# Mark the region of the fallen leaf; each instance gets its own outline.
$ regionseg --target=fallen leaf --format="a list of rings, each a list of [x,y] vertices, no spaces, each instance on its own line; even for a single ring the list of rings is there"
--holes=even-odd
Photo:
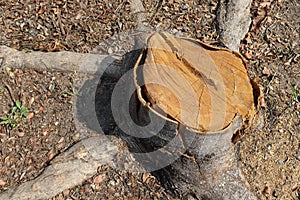
[[[247,36],[246,34],[245,40],[247,44],[251,44],[252,42],[251,37],[251,33],[247,33]]]
[[[253,52],[249,51],[244,54],[245,58],[250,59],[252,58],[252,53]]]
[[[95,177],[94,176],[93,182],[94,184],[98,184],[104,181],[106,177],[106,175],[105,174],[101,174],[99,175]]]
[[[295,105],[295,109],[300,112],[300,105],[296,104],[298,105]]]
[[[0,179],[0,187],[2,187],[6,185],[6,182]]]
[[[266,18],[267,14],[267,9],[268,9],[267,5],[263,6],[261,5],[263,4],[261,4],[256,14],[256,17],[253,19],[251,29],[250,28],[251,32],[252,32],[256,35],[258,35],[259,31],[262,21]]]
[[[70,191],[71,190],[67,189],[63,191],[63,196],[65,197],[69,196],[70,192]]]
[[[59,141],[58,142],[58,143],[62,143],[64,141],[64,137],[61,137]]]
[[[28,107],[32,107],[31,106],[35,100],[35,98],[33,97],[31,97],[28,104]]]
[[[263,108],[267,108],[267,105],[263,96],[260,100],[260,107]]]
[[[17,134],[19,137],[23,137],[25,134],[24,130],[20,129],[19,130]]]
[[[49,130],[50,129],[43,129],[42,135],[43,134],[45,136],[48,134]]]
[[[269,15],[267,18],[267,21],[270,25],[272,23],[272,19]]]
[[[44,109],[44,107],[42,105],[36,112],[35,110],[35,114],[37,114],[41,113]]]
[[[54,149],[52,149],[48,152],[47,157],[48,155],[47,160],[48,161],[52,160],[55,155],[55,153]]]
[[[34,113],[32,112],[31,112],[27,114],[29,115],[26,117],[26,118],[30,120],[31,119],[34,117]]]
[[[270,76],[272,73],[272,71],[266,67],[264,67],[263,71],[262,69],[262,74],[265,75]]]
[[[300,185],[295,187],[292,189],[293,192],[298,191],[300,191]]]
[[[265,196],[269,196],[271,194],[271,190],[269,186],[266,186],[263,191],[263,193]]]
[[[12,68],[6,67],[5,71],[6,69],[6,72],[10,78],[14,79],[15,77],[15,73],[10,69]]]
[[[149,184],[149,183],[153,178],[154,180],[154,176],[151,175],[151,173],[147,172],[142,175],[142,179],[144,183]]]
[[[266,1],[264,3],[263,1],[260,5],[260,7],[265,7],[269,8],[272,2]]]
[[[38,12],[39,15],[40,13],[40,15],[44,13],[44,11],[48,8],[45,6],[41,6]]]

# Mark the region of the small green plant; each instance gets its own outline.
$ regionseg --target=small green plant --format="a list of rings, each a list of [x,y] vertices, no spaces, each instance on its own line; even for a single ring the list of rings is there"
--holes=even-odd
[[[290,86],[292,87],[294,99],[297,101],[299,101],[300,98],[299,93],[297,90],[296,86]]]
[[[17,127],[21,124],[23,124],[26,122],[26,118],[28,115],[28,110],[23,104],[22,106],[20,101],[16,101],[15,104],[8,115],[6,115],[2,116],[0,120],[0,124],[9,126],[9,127],[13,128]]]
[[[7,70],[5,64],[2,69],[3,73],[6,74],[7,74]]]
[[[78,91],[75,86],[71,86],[69,89],[68,87],[69,91],[65,92],[64,92],[60,95],[64,98],[66,98],[78,95],[79,92]]]

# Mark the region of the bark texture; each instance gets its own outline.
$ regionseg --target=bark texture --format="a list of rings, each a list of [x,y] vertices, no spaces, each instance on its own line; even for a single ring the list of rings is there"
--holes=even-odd
[[[221,132],[210,135],[201,135],[187,131],[183,134],[187,135],[196,134],[195,138],[185,154],[165,169],[156,172],[157,174],[165,185],[178,196],[183,199],[228,200],[253,200],[257,199],[239,169],[236,157],[236,152],[233,143],[231,142],[232,134],[239,129],[241,125],[241,121],[239,118],[231,127]]]
[[[14,49],[4,46],[0,46],[0,56],[4,58],[4,66],[12,68],[21,68],[25,67],[40,70],[46,70],[53,71],[51,70],[68,71],[75,72],[82,68],[85,65],[89,65],[85,72],[93,74],[99,70],[99,65],[105,57],[108,63],[115,59],[113,56],[109,57],[107,55],[91,54],[84,54],[64,51],[60,52],[35,52],[37,51],[27,53],[22,51],[18,51]]]
[[[245,36],[249,29],[251,22],[250,8],[251,6],[252,0],[219,0],[219,4],[217,14],[217,28],[220,39],[228,48],[236,51],[240,51],[239,50],[240,41],[244,39]]]

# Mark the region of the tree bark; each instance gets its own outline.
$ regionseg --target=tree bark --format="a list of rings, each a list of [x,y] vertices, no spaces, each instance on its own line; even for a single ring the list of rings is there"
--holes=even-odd
[[[168,167],[155,173],[166,187],[170,189],[176,195],[183,199],[209,199],[213,200],[218,199],[223,200],[227,199],[238,200],[238,199],[251,200],[257,199],[251,189],[249,185],[238,168],[238,164],[236,158],[236,152],[233,144],[231,141],[232,136],[239,128],[241,121],[237,121],[233,126],[222,132],[211,135],[201,135],[187,131],[183,134],[196,134],[195,139],[192,144],[188,149],[184,156],[182,156]]]
[[[241,40],[243,40],[250,27],[251,21],[250,7],[251,7],[252,0],[219,0],[218,8],[217,13],[217,31],[219,35],[221,41],[230,49],[237,51],[239,51],[239,47]]]

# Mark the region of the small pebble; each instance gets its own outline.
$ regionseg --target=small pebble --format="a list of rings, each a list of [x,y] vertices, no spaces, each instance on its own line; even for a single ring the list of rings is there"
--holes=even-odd
[[[277,192],[275,191],[274,190],[272,194],[273,196],[273,197],[277,198],[278,196]]]
[[[109,182],[110,185],[115,186],[116,184],[117,183],[113,180]]]

